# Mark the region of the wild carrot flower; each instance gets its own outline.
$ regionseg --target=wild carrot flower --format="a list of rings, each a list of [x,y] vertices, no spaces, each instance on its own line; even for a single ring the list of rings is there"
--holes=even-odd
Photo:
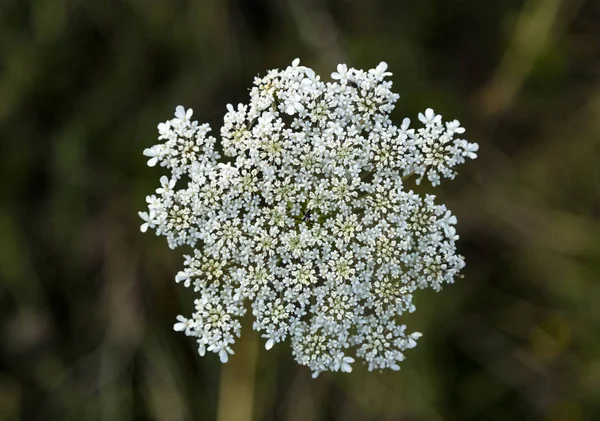
[[[475,157],[478,145],[456,137],[465,131],[457,120],[446,123],[430,108],[418,116],[424,127],[413,130],[407,117],[398,128],[389,117],[399,96],[391,91],[386,62],[366,72],[339,64],[331,82],[323,82],[315,72],[294,60],[291,66],[256,78],[247,104],[228,105],[220,133],[220,156],[208,125],[192,121],[192,110],[177,106],[174,118],[158,125],[160,143],[144,151],[150,166],[160,165],[170,173],[162,177],[155,195],[147,196],[148,210],[139,214],[143,220],[141,230],[153,229],[168,240],[169,247],[187,246],[191,249],[174,280],[196,291],[195,310],[189,317],[178,316],[174,329],[197,339],[200,356],[213,351],[226,363],[241,332],[240,319],[250,308],[254,319],[253,328],[261,333],[267,349],[288,339],[297,362],[309,367],[315,376],[324,370],[350,372],[356,358],[370,369],[399,369],[406,349],[414,348],[421,333],[408,333],[400,320],[403,313],[415,311],[413,291],[424,288],[440,289],[444,283],[451,283],[464,265],[464,259],[456,253],[456,219],[443,204],[436,204],[434,195],[419,196],[404,184],[411,176],[418,185],[425,177],[433,186],[456,175],[455,166]]]

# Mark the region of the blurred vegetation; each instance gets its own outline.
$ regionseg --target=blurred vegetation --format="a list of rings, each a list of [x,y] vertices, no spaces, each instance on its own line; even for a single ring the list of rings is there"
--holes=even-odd
[[[0,201],[0,420],[299,420],[599,420],[600,408],[600,0],[422,0],[418,1],[298,0],[3,0],[0,4],[0,162],[3,197]],[[402,94],[394,117],[412,116],[428,106],[468,127],[468,139],[481,143],[480,159],[465,166],[456,181],[444,184],[440,192],[459,218],[460,248],[468,263],[462,279],[439,294],[420,292],[411,326],[425,334],[399,373],[370,373],[359,367],[350,375],[324,374],[314,381],[306,368],[297,366],[284,345],[266,353],[247,327],[231,361],[223,367],[215,356],[198,357],[194,342],[171,330],[175,316],[190,306],[190,295],[171,280],[183,261],[162,239],[140,235],[137,211],[145,207],[144,196],[156,186],[160,170],[147,168],[141,150],[155,143],[157,123],[170,117],[176,104],[193,107],[197,118],[218,127],[226,103],[244,102],[254,74],[290,63],[296,57],[325,76],[341,61],[363,69],[387,60],[396,90]]]

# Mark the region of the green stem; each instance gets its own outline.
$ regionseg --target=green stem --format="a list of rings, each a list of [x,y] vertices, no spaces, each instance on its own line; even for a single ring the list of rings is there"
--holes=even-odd
[[[255,381],[259,341],[257,333],[250,328],[244,332],[236,345],[236,353],[230,357],[229,361],[222,365],[221,369],[217,418],[218,421],[253,421]]]

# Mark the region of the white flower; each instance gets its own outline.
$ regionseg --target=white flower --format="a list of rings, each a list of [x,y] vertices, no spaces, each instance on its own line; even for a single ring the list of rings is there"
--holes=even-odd
[[[304,106],[301,102],[302,99],[300,95],[295,95],[294,97],[290,98],[287,107],[285,108],[285,112],[290,115],[294,115],[297,112],[303,111],[304,110]]]
[[[176,282],[179,283],[183,282],[184,286],[189,287],[191,282],[190,278],[190,274],[189,274],[185,271],[179,271],[176,276],[175,279]]]
[[[414,129],[409,129],[410,123],[410,119],[408,118],[404,118],[401,125],[399,132],[400,134],[405,136],[408,138],[414,138],[414,133],[415,133]]]
[[[460,140],[459,143],[460,146],[463,150],[462,154],[463,156],[468,158],[473,159],[477,158],[477,153],[476,153],[479,149],[479,145],[476,143],[470,143],[465,140]]]
[[[174,178],[169,180],[169,178],[163,175],[160,179],[161,188],[156,189],[156,193],[161,195],[166,194],[168,194],[172,192],[177,180]]]
[[[331,74],[331,78],[335,80],[339,80],[339,81],[344,83],[351,79],[351,73],[348,69],[346,64],[338,64],[337,68],[337,72],[332,72]]]
[[[158,157],[160,153],[162,148],[158,145],[154,145],[153,147],[145,149],[142,154],[151,158],[147,161],[147,166],[151,167],[155,166],[158,161]]]
[[[421,113],[418,114],[418,117],[421,122],[426,125],[436,124],[440,124],[441,122],[441,115],[436,115],[433,110],[434,109],[428,108],[427,108],[425,112],[425,114]]]
[[[185,331],[189,333],[193,326],[193,320],[189,319],[187,319],[180,315],[177,318],[178,322],[174,324],[174,327],[173,327],[175,331]]]
[[[187,121],[191,118],[193,114],[193,110],[191,109],[186,110],[182,105],[176,107],[175,116],[178,119],[183,121]]]
[[[155,211],[151,210],[148,212],[137,212],[140,217],[144,222],[140,227],[140,231],[144,233],[147,231],[148,227],[152,224],[152,220],[154,219],[154,212]]]
[[[353,370],[351,364],[355,361],[352,357],[346,356],[345,356],[343,352],[341,352],[337,354],[336,359],[335,365],[334,367],[335,371],[340,370],[343,372],[349,373]]]
[[[387,76],[391,76],[393,74],[390,72],[386,72],[388,66],[386,62],[380,62],[378,66],[374,69],[370,69],[369,73],[373,74],[377,79],[381,79]]]
[[[164,136],[167,137],[170,133],[171,127],[170,122],[166,121],[168,122],[163,122],[158,124],[157,127],[160,137]]]
[[[327,84],[297,59],[287,69],[270,71],[263,77],[256,78],[247,104],[227,105],[222,127],[220,148],[207,125],[191,120],[193,112],[178,105],[174,118],[158,126],[160,144],[143,150],[150,166],[158,165],[170,173],[161,177],[155,194],[146,197],[148,211],[140,212],[142,233],[151,228],[174,248],[184,245],[191,248],[174,280],[195,292],[194,310],[188,318],[179,315],[173,329],[196,339],[200,356],[214,352],[224,364],[233,352],[232,346],[241,333],[241,319],[250,308],[254,327],[265,340],[266,350],[289,339],[294,358],[316,376],[325,371],[351,372],[356,359],[372,370],[399,370],[406,350],[416,347],[420,332],[409,333],[401,322],[404,314],[416,311],[413,295],[419,288],[441,289],[444,283],[452,283],[465,264],[456,249],[456,217],[432,195],[418,195],[409,187],[426,179],[434,186],[456,175],[456,167],[475,156],[479,145],[453,137],[465,131],[456,120],[445,123],[431,108],[418,116],[424,127],[411,128],[408,117],[397,127],[389,117],[398,98],[384,78],[391,75],[385,62],[366,72],[340,64]],[[226,159],[215,152],[222,147]]]
[[[446,122],[447,132],[453,134],[461,134],[465,132],[464,128],[460,126],[460,122],[457,120],[452,120],[454,121]]]

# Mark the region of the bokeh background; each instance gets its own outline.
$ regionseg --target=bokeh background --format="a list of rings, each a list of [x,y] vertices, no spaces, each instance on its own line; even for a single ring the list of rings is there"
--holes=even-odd
[[[415,1],[303,0],[1,0],[0,15],[0,420],[217,420],[222,421],[293,420],[600,420],[600,0],[423,0]],[[413,117],[429,105],[449,118],[458,118],[468,130],[468,139],[480,143],[480,158],[464,166],[455,182],[445,182],[438,193],[459,218],[460,249],[468,261],[463,278],[440,293],[420,291],[410,327],[425,333],[399,372],[370,373],[358,365],[351,375],[323,374],[313,381],[307,368],[297,366],[285,345],[267,352],[247,326],[233,358],[223,367],[216,356],[197,357],[195,342],[171,330],[176,315],[190,311],[191,294],[172,280],[182,263],[181,250],[171,251],[161,238],[140,234],[137,211],[145,208],[144,196],[156,188],[161,170],[147,167],[141,150],[155,143],[157,123],[170,118],[177,104],[195,108],[195,117],[218,128],[226,103],[245,102],[253,76],[275,67],[284,67],[297,57],[326,77],[340,61],[359,68],[372,68],[382,59],[389,63],[395,90],[402,95],[393,118]]]

